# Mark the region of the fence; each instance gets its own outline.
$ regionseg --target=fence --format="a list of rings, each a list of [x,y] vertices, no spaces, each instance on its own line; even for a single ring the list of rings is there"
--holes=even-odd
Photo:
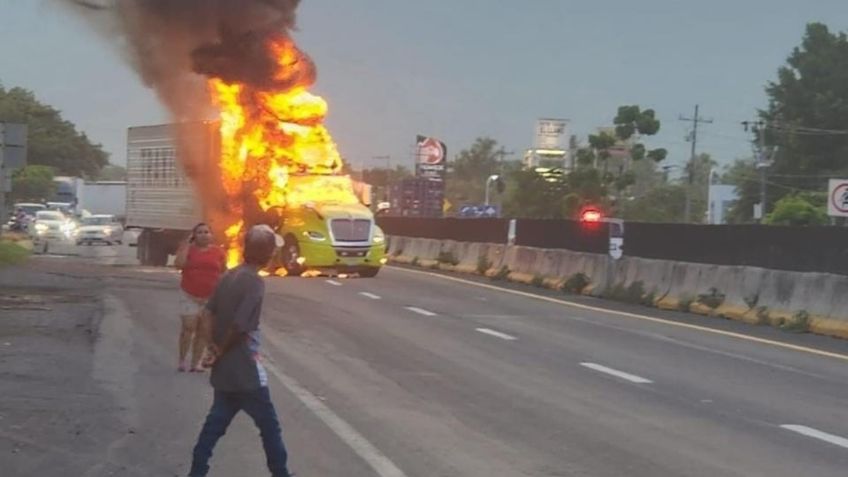
[[[723,265],[744,265],[783,270],[836,273],[848,276],[848,227],[801,227],[746,225],[707,225],[640,223],[625,223],[624,254],[628,256]],[[382,217],[377,221],[387,234],[393,235],[473,242],[506,243],[509,226],[509,219],[425,219],[390,217]],[[605,253],[608,249],[607,224],[587,224],[566,220],[517,219],[515,245],[596,253]]]

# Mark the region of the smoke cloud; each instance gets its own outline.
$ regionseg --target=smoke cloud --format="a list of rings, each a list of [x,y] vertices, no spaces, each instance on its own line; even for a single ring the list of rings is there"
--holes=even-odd
[[[228,82],[245,83],[262,90],[283,90],[296,83],[314,82],[315,68],[308,56],[302,53],[291,60],[309,64],[281,72],[268,46],[271,39],[288,38],[295,25],[295,12],[300,0],[56,0],[73,9],[87,19],[95,29],[104,35],[107,41],[120,49],[146,86],[151,87],[170,112],[175,123],[212,119],[214,115],[207,86],[208,77],[216,77]],[[208,150],[199,144],[198,135],[187,132],[192,128],[177,127],[180,155],[184,168],[194,181],[208,212],[227,213],[227,206],[216,177],[211,175],[215,165],[206,163],[209,159]]]

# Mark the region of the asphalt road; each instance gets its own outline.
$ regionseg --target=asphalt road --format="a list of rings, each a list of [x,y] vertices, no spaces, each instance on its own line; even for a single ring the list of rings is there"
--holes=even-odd
[[[312,476],[844,476],[848,465],[848,342],[636,307],[611,306],[601,301],[580,299],[575,307],[559,300],[567,297],[524,289],[498,289],[489,281],[476,282],[390,267],[374,279],[269,279],[263,319],[264,345],[272,381],[271,390],[283,422],[293,468],[301,477]],[[90,364],[71,367],[89,394],[75,393],[72,402],[98,402],[103,413],[85,429],[91,445],[58,441],[29,454],[39,441],[37,425],[23,439],[0,418],[0,453],[5,439],[19,451],[0,455],[18,475],[185,475],[191,448],[212,396],[204,376],[175,373],[177,275],[170,270],[120,266],[102,259],[54,257],[35,258],[24,270],[0,270],[0,286],[14,279],[43,283],[45,276],[70,282],[98,299],[100,311]],[[218,446],[210,476],[267,475],[259,439],[248,418],[241,416]]]

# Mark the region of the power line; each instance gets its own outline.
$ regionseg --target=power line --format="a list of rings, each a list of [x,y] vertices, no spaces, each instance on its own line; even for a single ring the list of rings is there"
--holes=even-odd
[[[710,119],[705,119],[699,116],[699,105],[696,104],[694,110],[694,114],[692,118],[687,118],[680,114],[679,120],[692,123],[693,125],[689,139],[691,143],[691,152],[690,159],[687,165],[688,177],[689,184],[693,183],[694,175],[694,165],[696,158],[696,151],[698,127],[699,123],[711,124],[714,120]],[[687,189],[684,216],[684,222],[687,223],[690,221],[691,209],[691,194],[688,187]]]

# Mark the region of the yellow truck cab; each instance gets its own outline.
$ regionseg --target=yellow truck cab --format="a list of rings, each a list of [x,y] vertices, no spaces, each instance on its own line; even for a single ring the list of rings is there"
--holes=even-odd
[[[287,206],[280,211],[280,224],[276,227],[285,242],[273,265],[285,269],[288,275],[298,276],[309,270],[333,273],[355,273],[362,277],[375,277],[386,260],[386,242],[384,233],[375,223],[374,215],[367,205],[370,201],[367,192],[357,194],[351,177],[339,175],[292,175],[289,179]]]

